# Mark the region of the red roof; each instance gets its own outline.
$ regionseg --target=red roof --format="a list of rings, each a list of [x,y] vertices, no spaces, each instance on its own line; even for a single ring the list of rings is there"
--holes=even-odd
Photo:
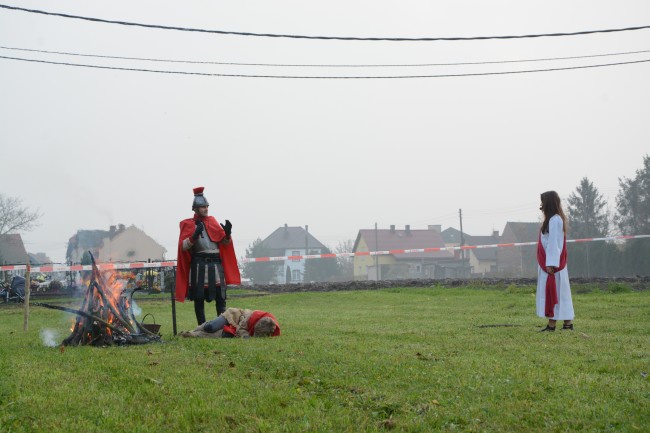
[[[378,230],[370,229],[361,229],[358,234],[353,251],[356,252],[361,239],[363,238],[370,251],[400,250],[409,249],[440,248],[444,248],[445,245],[440,233],[435,230],[396,230],[382,229]],[[436,251],[432,252],[428,252],[401,254],[395,254],[396,259],[430,258],[441,259],[450,259],[454,257],[453,251]],[[375,244],[375,238],[377,238],[377,244]]]

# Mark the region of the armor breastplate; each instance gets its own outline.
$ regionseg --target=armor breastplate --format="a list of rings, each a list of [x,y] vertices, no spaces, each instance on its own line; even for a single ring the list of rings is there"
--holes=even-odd
[[[194,253],[219,253],[218,243],[211,241],[206,232],[205,228],[192,247],[191,251]]]

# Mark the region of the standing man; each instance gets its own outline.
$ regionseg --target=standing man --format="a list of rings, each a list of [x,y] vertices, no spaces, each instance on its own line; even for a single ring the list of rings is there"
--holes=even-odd
[[[225,225],[218,223],[214,217],[208,215],[208,201],[203,195],[203,187],[193,188],[194,198],[192,209],[195,213],[193,217],[180,221],[180,232],[178,250],[176,285],[176,300],[183,303],[186,297],[193,301],[198,324],[202,325],[206,321],[204,307],[204,301],[210,302],[216,299],[216,311],[218,316],[226,311],[226,294],[227,284],[239,285],[241,281],[233,244],[231,238],[232,224],[227,219]]]

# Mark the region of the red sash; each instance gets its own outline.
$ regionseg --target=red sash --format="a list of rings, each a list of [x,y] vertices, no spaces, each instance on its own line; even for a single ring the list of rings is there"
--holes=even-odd
[[[541,230],[540,232],[537,247],[537,260],[539,265],[542,270],[548,274],[547,276],[545,290],[545,316],[551,318],[554,316],[554,306],[558,303],[558,299],[555,275],[546,272],[546,253],[542,245],[541,238]],[[560,255],[560,263],[556,270],[556,273],[562,270],[566,267],[567,261],[566,236],[565,235],[562,251]]]

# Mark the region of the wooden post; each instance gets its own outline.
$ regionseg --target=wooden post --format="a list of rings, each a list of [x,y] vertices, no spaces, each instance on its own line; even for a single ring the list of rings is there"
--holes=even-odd
[[[175,292],[176,272],[177,268],[175,266],[174,271],[174,283],[170,292],[171,294],[172,315],[173,327],[173,335],[176,336],[177,334],[176,308],[175,301]]]
[[[24,311],[24,332],[28,331],[29,313],[30,288],[31,283],[30,278],[30,262],[28,257],[26,263],[26,269],[25,288]]]

